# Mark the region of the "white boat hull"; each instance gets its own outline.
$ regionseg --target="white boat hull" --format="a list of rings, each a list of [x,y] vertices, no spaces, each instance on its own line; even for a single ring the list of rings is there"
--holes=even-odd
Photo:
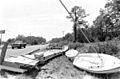
[[[111,73],[120,72],[120,59],[119,59],[116,57],[110,55],[104,54],[89,53],[83,53],[85,54],[80,54],[77,56],[75,58],[73,62],[73,66],[74,65],[79,68],[85,70],[89,72],[96,73]]]
[[[68,50],[66,53],[65,51],[65,55],[69,58],[73,58],[77,56],[78,55],[78,51],[73,49]]]

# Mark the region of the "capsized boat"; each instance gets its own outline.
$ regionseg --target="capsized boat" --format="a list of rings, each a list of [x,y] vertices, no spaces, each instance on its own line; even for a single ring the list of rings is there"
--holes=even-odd
[[[116,57],[110,55],[104,54],[100,54],[96,53],[98,54],[94,53],[82,53],[84,54],[80,54],[76,56],[73,62],[73,65],[79,68],[89,72],[101,74],[112,73],[120,72],[120,59],[119,59]]]
[[[65,54],[68,58],[72,58],[76,57],[79,53],[77,50],[73,49],[69,49],[69,50],[65,52]]]

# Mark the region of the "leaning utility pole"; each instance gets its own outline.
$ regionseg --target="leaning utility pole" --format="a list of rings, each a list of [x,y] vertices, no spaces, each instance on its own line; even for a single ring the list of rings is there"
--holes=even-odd
[[[68,13],[73,20],[74,22],[74,27],[73,25],[74,30],[73,28],[74,32],[74,42],[78,41],[77,40],[77,23],[75,19],[73,17],[69,11],[66,7],[61,0],[59,0],[62,5]]]
[[[5,30],[0,30],[1,37],[0,40],[0,44],[2,44],[2,34],[6,33],[5,32]]]
[[[74,24],[80,25],[75,21],[75,19],[74,18],[68,10],[61,0],[59,0],[62,5],[71,17],[74,22]],[[90,42],[88,38],[82,30],[81,28],[80,30],[81,32],[84,36],[88,42],[89,44]],[[93,46],[93,50],[97,53],[97,51]]]
[[[59,0],[60,2],[66,10],[71,17],[74,22],[74,23],[79,25],[75,20],[71,14],[65,6],[61,0]],[[83,31],[82,30],[81,28],[80,30],[88,42],[90,43],[90,41]],[[91,48],[97,53],[97,50],[93,47]],[[98,55],[100,54],[97,54],[100,59],[103,61],[103,59]]]

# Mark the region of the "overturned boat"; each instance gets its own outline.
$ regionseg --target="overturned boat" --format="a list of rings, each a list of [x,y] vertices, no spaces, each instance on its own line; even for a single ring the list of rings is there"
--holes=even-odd
[[[82,53],[84,54],[80,54],[76,56],[73,62],[73,65],[83,70],[93,73],[104,74],[109,73],[113,73],[120,72],[120,59],[119,59],[116,57],[110,55],[104,54],[89,53]]]

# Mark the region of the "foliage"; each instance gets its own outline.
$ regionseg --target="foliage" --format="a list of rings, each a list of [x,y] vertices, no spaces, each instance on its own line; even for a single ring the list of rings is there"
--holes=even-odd
[[[102,44],[98,43],[97,46],[93,47],[97,50],[97,53],[102,53],[112,55],[116,55],[117,54],[119,50],[117,46],[117,44],[111,42],[107,42]],[[93,53],[94,51],[91,45],[88,50],[89,53]]]
[[[78,42],[81,42],[81,43],[89,43],[89,42],[92,42],[94,41],[92,36],[91,36],[91,29],[89,28],[87,29],[86,28],[82,28],[77,30],[77,40],[78,40]],[[86,36],[86,37],[83,34],[81,31],[82,30]],[[87,39],[86,38],[87,37]],[[87,39],[89,39],[87,40]],[[88,41],[89,40],[89,41]]]
[[[23,35],[18,35],[15,40],[20,40],[24,42],[25,42],[25,36]]]
[[[64,37],[58,38],[54,38],[48,42],[52,43],[64,43],[73,42],[73,33],[71,34],[72,33],[67,33]]]
[[[57,43],[64,40],[62,39],[64,38],[51,38],[53,39],[48,42],[53,43]]]
[[[93,30],[95,31],[93,33],[94,35],[95,36],[102,41],[105,41],[106,37],[109,37],[110,41],[113,37],[117,37],[120,33],[120,18],[119,20],[120,16],[120,1],[118,0],[111,0],[107,2],[105,6],[105,9],[101,9],[100,11],[100,15],[98,16],[94,22],[95,29],[98,30],[98,31]]]
[[[106,3],[105,8],[100,10],[100,14],[93,23],[95,23],[90,27],[88,28],[86,21],[84,21],[84,19],[87,15],[85,11],[82,7],[76,6],[74,6],[71,10],[70,14],[72,15],[67,17],[68,19],[69,17],[73,21],[74,18],[74,22],[73,29],[74,30],[73,34],[66,34],[65,37],[61,38],[56,38],[51,41],[56,42],[64,41],[66,40],[71,42],[72,41],[76,42],[87,43],[88,41],[84,36],[81,31],[82,30],[88,38],[90,42],[94,42],[105,41],[112,40],[114,38],[119,36],[120,34],[120,18],[119,20],[120,16],[120,1],[118,0],[110,0],[110,1]],[[84,28],[78,26],[85,26],[86,24],[86,27]],[[72,18],[73,16],[73,19]]]
[[[62,41],[57,44],[62,47],[62,46],[70,44],[69,43],[69,41]]]
[[[42,44],[46,42],[46,39],[42,37],[29,36],[26,37],[22,35],[19,35],[15,38],[14,38],[10,39],[12,38],[8,39],[9,44],[10,43],[12,43],[16,41],[17,40],[18,40],[28,43],[26,44],[34,45],[38,44]]]
[[[65,42],[70,43],[68,42],[73,42],[74,41],[74,37],[73,33],[67,33],[64,37],[60,38],[53,38],[50,42],[50,43],[54,43]],[[77,41],[81,43],[88,43],[88,42],[84,36],[81,32],[79,28],[77,31],[77,36],[76,34],[77,38]],[[81,28],[81,30],[85,33],[89,40],[89,41],[93,42],[94,41],[91,34],[91,28],[86,28],[88,29],[84,28]]]
[[[7,41],[7,42],[12,43],[16,40],[13,38],[9,38]]]
[[[41,37],[29,36],[27,37],[25,37],[25,42],[28,44],[34,45],[41,44],[45,43],[47,41],[45,39]]]
[[[81,43],[75,42],[77,43],[69,43],[68,46],[69,49],[75,49],[83,47],[84,45]]]
[[[73,27],[74,35],[74,42],[78,41],[77,40],[77,32],[78,24],[82,25],[86,25],[86,21],[82,19],[84,18],[89,15],[87,14],[86,13],[84,8],[83,10],[83,8],[78,6],[74,6],[71,10],[69,17],[68,15],[67,18],[71,19],[74,23]]]
[[[74,41],[73,33],[71,34],[72,33],[67,33],[63,38],[64,42],[65,41],[71,42]]]

